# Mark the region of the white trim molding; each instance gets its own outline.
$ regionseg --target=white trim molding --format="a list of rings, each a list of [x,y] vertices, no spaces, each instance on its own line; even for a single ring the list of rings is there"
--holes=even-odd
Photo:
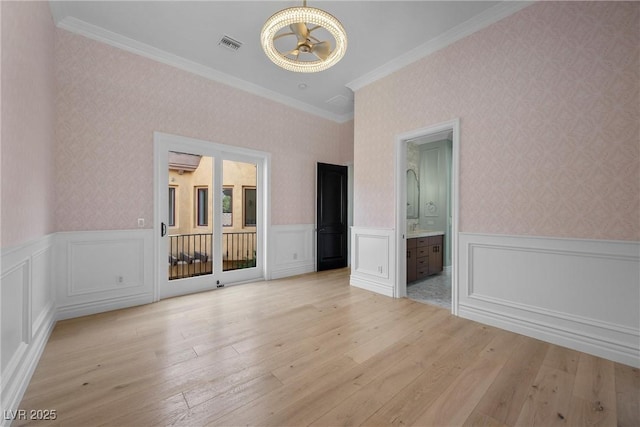
[[[498,4],[477,15],[463,23],[428,41],[354,80],[345,85],[354,92],[391,74],[454,43],[455,42],[505,18],[519,11],[532,4],[532,1],[505,1]]]
[[[16,410],[24,394],[55,324],[55,294],[51,277],[53,258],[54,235],[47,235],[39,239],[14,247],[2,250],[1,261],[2,271],[0,275],[1,289],[0,310],[2,314],[0,356],[1,367],[0,384],[1,396],[0,405],[5,411]],[[10,421],[3,418],[0,422],[0,426],[9,425]]]
[[[460,316],[636,367],[640,366],[640,242],[614,241],[460,233],[460,263],[459,312]]]
[[[56,237],[55,264],[54,268],[57,288],[58,319],[65,319],[149,303],[153,301],[153,282],[154,278],[153,261],[153,229],[137,230],[89,231],[58,233]]]
[[[313,272],[316,270],[315,240],[315,228],[314,224],[299,224],[297,225],[275,225],[271,226],[271,232],[270,236],[271,240],[270,247],[271,259],[269,263],[271,266],[269,279],[276,279]]]
[[[354,286],[392,297],[394,296],[396,270],[395,229],[360,227],[353,226],[351,230],[351,240],[352,244],[350,285]]]

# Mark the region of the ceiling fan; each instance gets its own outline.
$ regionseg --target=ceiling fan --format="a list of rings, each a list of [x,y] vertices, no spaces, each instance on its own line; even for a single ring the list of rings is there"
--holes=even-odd
[[[276,36],[273,40],[276,40],[282,37],[294,35],[297,37],[297,47],[283,54],[286,56],[298,60],[301,53],[310,53],[314,55],[319,59],[323,61],[326,60],[331,52],[331,44],[327,41],[320,41],[310,33],[322,26],[317,25],[309,29],[305,23],[300,22],[298,23],[290,24],[291,32],[283,33]]]
[[[320,9],[307,7],[305,0],[302,7],[292,7],[279,11],[269,18],[264,25],[261,34],[261,42],[266,55],[277,65],[290,71],[301,72],[316,72],[329,68],[339,61],[345,54],[347,42],[346,33],[340,22],[330,14]],[[333,37],[335,44],[334,49],[330,40],[318,39],[327,35]],[[280,49],[273,43],[280,39],[284,39],[278,45]],[[313,32],[320,29],[324,31],[317,32],[314,36]]]

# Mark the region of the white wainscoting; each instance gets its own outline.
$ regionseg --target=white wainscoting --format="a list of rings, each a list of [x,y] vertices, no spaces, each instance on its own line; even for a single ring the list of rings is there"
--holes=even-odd
[[[270,263],[270,279],[275,279],[313,272],[316,270],[316,263],[315,224],[301,224],[299,225],[275,225],[271,226]]]
[[[47,341],[55,324],[55,295],[51,278],[54,235],[47,235],[35,241],[2,250],[1,259],[2,271],[0,277],[1,287],[0,306],[1,320],[0,324],[1,332],[0,358],[1,372],[1,407],[5,410],[16,410],[27,387]],[[10,421],[2,418],[0,425],[9,425]]]
[[[527,237],[460,233],[460,267],[459,316],[464,317],[640,368],[640,242],[632,242]]]
[[[351,234],[352,249],[351,256],[351,268],[350,285],[355,286],[388,296],[394,296],[395,278],[395,235],[393,229],[370,228],[360,227],[351,227]]]
[[[153,302],[154,271],[153,262],[153,230],[140,230],[69,232],[58,233],[56,237],[55,262],[55,273],[57,292],[58,319],[65,319]]]

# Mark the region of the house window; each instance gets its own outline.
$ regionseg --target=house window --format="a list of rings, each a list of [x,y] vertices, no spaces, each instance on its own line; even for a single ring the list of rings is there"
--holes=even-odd
[[[169,187],[169,192],[168,197],[169,201],[168,212],[168,224],[171,228],[176,226],[176,187]]]
[[[223,188],[222,207],[222,226],[229,227],[233,225],[233,188],[229,187],[230,188]]]
[[[208,226],[208,187],[196,187],[196,226]]]
[[[243,221],[245,227],[256,227],[256,187],[243,187]]]

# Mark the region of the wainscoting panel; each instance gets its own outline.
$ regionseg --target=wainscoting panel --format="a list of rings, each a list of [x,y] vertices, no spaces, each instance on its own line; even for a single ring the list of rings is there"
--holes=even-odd
[[[55,307],[51,269],[52,250],[54,235],[47,235],[38,240],[2,250],[2,271],[0,275],[1,288],[0,299],[1,321],[0,367],[1,371],[1,405],[4,410],[16,410],[34,371],[41,354],[55,324]],[[9,421],[2,419],[0,425],[8,425]]]
[[[270,275],[270,279],[275,279],[313,272],[316,268],[315,264],[316,260],[315,249],[315,228],[314,224],[301,224],[299,225],[275,225],[271,227],[270,263],[271,267]]]
[[[351,258],[351,265],[352,269],[350,279],[351,285],[389,296],[394,296],[395,268],[395,235],[393,229],[387,229],[352,227],[351,232],[352,249]]]
[[[31,299],[32,303],[31,312],[33,329],[32,334],[34,335],[40,328],[54,309],[55,305],[54,285],[51,280],[53,264],[53,244],[47,244],[47,246],[34,252],[31,258]]]
[[[75,232],[58,233],[56,237],[56,260],[55,265],[57,289],[58,319],[69,318],[153,302],[154,271],[153,266],[153,230],[139,230]]]
[[[144,269],[139,267],[144,265],[144,240],[138,239],[121,239],[110,241],[73,241],[68,243],[69,259],[69,287],[68,296],[76,296],[84,294],[139,287],[144,284]],[[109,260],[105,263],[105,255]]]
[[[630,365],[640,367],[640,242],[630,242],[546,238],[460,233],[460,273],[459,312],[461,316]]]

